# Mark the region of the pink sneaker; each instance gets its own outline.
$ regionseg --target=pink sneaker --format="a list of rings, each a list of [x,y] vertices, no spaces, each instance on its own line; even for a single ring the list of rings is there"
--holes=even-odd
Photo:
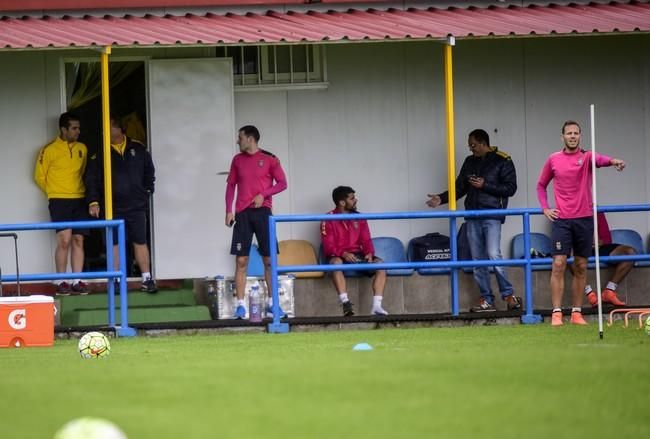
[[[616,292],[612,290],[608,289],[605,289],[602,293],[602,299],[603,303],[609,303],[615,306],[625,306],[625,303],[618,298]]]
[[[562,316],[562,311],[552,312],[551,322],[551,326],[561,326],[563,325]]]
[[[598,306],[598,302],[597,295],[594,291],[591,291],[587,296],[587,298],[589,303],[592,307],[596,307]]]
[[[578,325],[588,325],[588,324],[584,319],[581,313],[582,312],[575,311],[571,313],[571,318],[570,320],[571,324]]]

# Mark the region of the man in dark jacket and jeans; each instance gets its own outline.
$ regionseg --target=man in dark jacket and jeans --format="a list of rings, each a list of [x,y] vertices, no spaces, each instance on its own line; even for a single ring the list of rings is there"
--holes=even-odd
[[[150,273],[150,257],[146,239],[146,214],[149,204],[149,199],[154,190],[155,170],[151,157],[144,144],[124,136],[124,127],[119,118],[111,117],[110,123],[112,186],[114,219],[124,219],[127,238],[133,245],[135,259],[142,273],[142,283],[141,290],[150,293],[157,293],[157,286]],[[100,214],[100,202],[103,191],[103,157],[100,153],[89,157],[86,178],[86,198],[89,204],[89,214],[94,217],[99,218]],[[115,269],[119,268],[119,256],[117,244],[117,234],[114,232],[114,243],[113,252]]]
[[[480,128],[469,133],[468,144],[472,154],[465,159],[456,182],[456,199],[466,196],[465,203],[465,210],[507,209],[508,197],[513,196],[517,189],[516,172],[510,156],[491,146],[487,132]],[[502,260],[500,246],[501,228],[506,216],[493,216],[495,217],[466,218],[468,240],[473,260]],[[470,309],[474,312],[495,311],[494,298],[490,284],[489,269],[484,267],[474,267],[474,277],[481,295],[478,305]],[[504,267],[496,266],[494,268],[501,296],[506,301],[508,310],[521,309],[521,298],[514,296],[512,285],[508,279]],[[428,206],[435,207],[448,202],[448,191],[440,194],[429,194]]]

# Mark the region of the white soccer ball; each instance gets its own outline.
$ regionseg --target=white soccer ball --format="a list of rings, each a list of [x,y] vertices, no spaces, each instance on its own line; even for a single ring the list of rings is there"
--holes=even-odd
[[[114,424],[106,420],[98,418],[85,417],[73,420],[67,423],[55,434],[54,439],[127,439],[126,434]]]
[[[90,332],[83,335],[78,344],[78,349],[81,356],[85,359],[101,358],[109,355],[111,349],[109,340],[105,335],[99,332]]]

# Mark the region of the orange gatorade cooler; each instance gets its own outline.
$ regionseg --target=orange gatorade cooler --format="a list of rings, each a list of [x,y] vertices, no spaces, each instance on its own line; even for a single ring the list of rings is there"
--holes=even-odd
[[[17,297],[0,297],[0,347],[19,347],[52,346],[54,339],[54,302],[52,297],[39,295]]]

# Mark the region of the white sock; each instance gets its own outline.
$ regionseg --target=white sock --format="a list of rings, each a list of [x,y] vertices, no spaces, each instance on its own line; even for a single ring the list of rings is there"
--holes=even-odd
[[[573,307],[571,312],[573,313],[576,312],[581,313],[581,307]]]
[[[238,299],[237,301],[237,305],[240,306],[245,306],[245,300],[243,299]]]
[[[80,283],[80,279],[76,279],[72,280],[72,285],[74,285],[78,283],[79,281]]]
[[[345,292],[341,293],[340,292],[339,297],[340,303],[344,303],[349,301],[348,294]]]
[[[378,315],[385,315],[389,314],[382,308],[382,301],[383,297],[382,296],[374,295],[373,300],[372,313]]]
[[[54,281],[54,284],[58,286],[62,284],[61,283],[65,282],[65,280],[58,280]]]
[[[593,291],[591,285],[587,284],[584,289],[585,295],[587,295],[591,293]]]
[[[551,311],[554,313],[556,312],[560,312],[560,313],[562,312],[561,308],[555,308]]]
[[[613,282],[609,281],[606,286],[606,289],[609,289],[613,291],[616,291],[618,284],[617,284]]]
[[[142,275],[142,282],[144,282],[150,279],[151,279],[151,273],[149,272],[143,272]]]

